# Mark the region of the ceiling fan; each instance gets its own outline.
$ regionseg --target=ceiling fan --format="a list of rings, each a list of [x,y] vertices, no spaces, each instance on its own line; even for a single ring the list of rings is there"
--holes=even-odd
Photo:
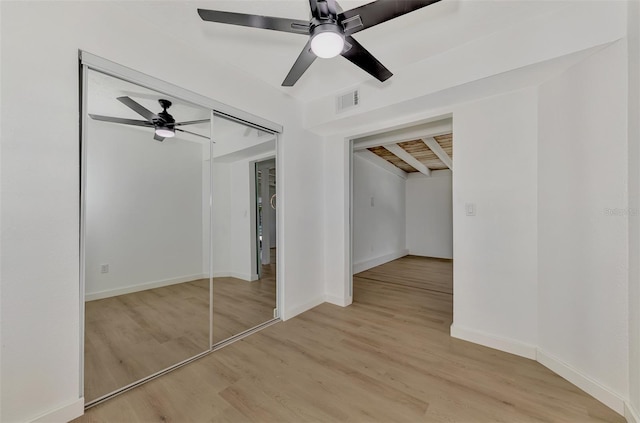
[[[209,122],[209,119],[180,122],[176,122],[172,115],[166,111],[172,105],[171,101],[164,99],[159,99],[158,101],[163,109],[157,115],[127,96],[123,96],[116,99],[122,103],[146,119],[147,120],[139,120],[89,114],[92,119],[114,123],[147,127],[153,127],[155,130],[154,139],[158,141],[162,141],[166,138],[175,137],[175,131],[187,133],[207,139],[210,138],[205,136],[178,128],[175,126],[181,126]]]
[[[198,9],[199,16],[206,21],[259,28],[308,35],[309,39],[281,86],[293,86],[314,61],[316,57],[329,58],[341,55],[382,82],[390,78],[393,74],[351,36],[355,33],[440,1],[441,0],[379,0],[344,12],[335,0],[309,0],[312,18],[308,21],[203,9]]]

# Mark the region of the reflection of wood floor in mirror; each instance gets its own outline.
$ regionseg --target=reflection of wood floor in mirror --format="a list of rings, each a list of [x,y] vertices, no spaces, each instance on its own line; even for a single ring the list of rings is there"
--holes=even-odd
[[[209,349],[209,279],[202,279],[89,302],[85,305],[85,401],[90,401]],[[263,266],[262,280],[251,282],[230,278],[214,278],[214,343],[244,331],[273,318],[273,310],[276,304],[275,259],[275,249],[272,249],[272,264]]]
[[[378,267],[378,275],[386,272],[385,266],[396,268],[394,281],[354,278],[355,303],[345,308],[325,303],[287,321],[272,326],[87,411],[77,422],[332,422],[336,421],[367,422],[625,422],[623,418],[538,362],[449,337],[449,327],[452,321],[452,294],[402,284],[402,259]],[[443,273],[433,278],[451,286],[452,263],[409,258],[408,278],[416,284],[421,260],[424,280],[431,278],[428,268],[440,269]]]
[[[199,280],[87,302],[85,306],[85,400],[90,401],[204,351],[209,347],[209,280]]]
[[[275,248],[271,248],[271,265],[263,265],[261,279],[257,281],[249,282],[233,278],[214,278],[213,303],[213,340],[214,344],[267,321],[273,319],[273,311],[276,306],[276,275]]]

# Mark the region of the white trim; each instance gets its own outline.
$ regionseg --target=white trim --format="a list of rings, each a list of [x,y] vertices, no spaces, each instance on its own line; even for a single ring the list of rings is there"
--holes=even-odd
[[[234,120],[238,120],[245,124],[272,132],[279,133],[283,132],[283,127],[276,123],[201,95],[183,88],[142,73],[108,60],[84,51],[80,51],[79,55],[82,63],[93,69],[153,90],[174,96],[186,101],[211,109]]]
[[[290,319],[311,309],[325,302],[325,295],[317,297],[313,300],[286,310],[284,310],[282,318],[283,321]]]
[[[569,365],[558,358],[538,348],[536,356],[536,360],[540,363],[579,388],[583,390],[593,397],[621,415],[625,414],[625,408],[624,399],[610,389],[602,385],[585,374]]]
[[[213,274],[213,278],[218,278],[229,277],[239,279],[241,280],[250,282],[255,281],[259,279],[259,276],[256,274],[248,275],[250,274],[243,274],[235,272],[214,272]]]
[[[409,254],[409,250],[405,249],[380,256],[353,264],[352,273],[355,274],[389,262],[400,258],[405,256]]]
[[[453,166],[451,157],[444,150],[436,140],[432,137],[425,137],[421,139],[431,151],[451,170]]]
[[[639,414],[632,405],[625,401],[624,406],[624,416],[628,423],[640,423],[640,412]]]
[[[348,140],[348,179],[349,177],[348,186],[348,204],[347,204],[348,219],[347,223],[348,227],[348,234],[349,236],[347,240],[348,265],[346,279],[348,284],[345,297],[352,298],[353,296],[353,271],[354,265],[353,244],[354,232],[353,228],[354,212],[353,208],[354,200],[353,178],[354,168],[355,144],[354,140]]]
[[[381,146],[430,137],[452,133],[453,128],[451,118],[439,118],[438,120],[430,122],[392,130],[386,130],[381,133],[358,138],[354,138],[353,150],[356,151],[375,146]]]
[[[85,250],[86,242],[86,191],[87,169],[87,113],[84,113],[87,109],[88,85],[88,68],[83,64],[81,76],[81,106],[82,114],[80,117],[80,147],[81,151],[80,166],[80,179],[79,183],[80,193],[79,252],[79,289],[78,293],[79,309],[79,343],[78,347],[79,361],[79,397],[84,397],[84,369],[85,359],[84,355],[85,345],[85,298],[86,280],[85,276],[86,270],[86,254]]]
[[[352,297],[341,298],[341,297],[330,295],[326,295],[325,302],[335,305],[343,307],[349,306],[352,302],[353,301]]]
[[[397,144],[390,144],[383,147],[420,172],[426,176],[430,176],[431,170],[421,162]]]
[[[84,398],[82,397],[73,402],[57,409],[48,412],[30,421],[33,423],[65,423],[83,415],[84,413]]]
[[[187,282],[194,281],[200,279],[209,279],[209,275],[205,274],[196,274],[167,279],[128,286],[125,287],[85,294],[85,301],[90,301],[102,299],[146,290],[156,288]]]
[[[451,337],[464,340],[498,350],[531,359],[536,359],[536,346],[524,343],[514,340],[482,332],[467,328],[462,328],[453,324],[452,324],[450,328]]]
[[[278,318],[281,318],[286,305],[285,288],[286,284],[285,279],[285,271],[286,267],[285,256],[285,250],[286,246],[284,242],[285,236],[284,214],[286,199],[284,178],[285,174],[284,166],[281,166],[282,157],[284,157],[282,149],[283,148],[280,136],[276,136],[276,153],[275,157],[276,163],[276,191],[278,204],[276,206],[276,272],[276,308],[278,312]]]
[[[406,180],[408,176],[406,172],[387,161],[369,150],[364,150],[356,151],[354,155],[364,159],[388,172],[389,172],[401,178]]]

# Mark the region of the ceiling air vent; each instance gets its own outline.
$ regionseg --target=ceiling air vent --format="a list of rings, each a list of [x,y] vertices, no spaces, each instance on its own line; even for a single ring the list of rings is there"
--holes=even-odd
[[[357,106],[359,105],[359,92],[360,91],[356,90],[336,97],[336,109],[337,113],[339,113]]]

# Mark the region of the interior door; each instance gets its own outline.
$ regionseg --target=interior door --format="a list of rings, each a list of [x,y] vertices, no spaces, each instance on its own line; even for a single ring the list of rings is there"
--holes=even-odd
[[[274,319],[277,306],[277,291],[275,259],[271,263],[269,257],[275,254],[275,211],[270,207],[269,180],[273,180],[271,190],[275,189],[276,143],[276,134],[215,114],[214,120],[212,172],[214,177],[213,200],[213,246],[212,250],[213,270],[213,343],[219,344],[246,332]],[[264,162],[270,162],[271,170],[261,167]],[[266,189],[264,196],[260,192],[262,188]]]
[[[207,223],[210,219],[210,195],[209,173],[211,145],[211,110],[195,105],[92,70],[85,71],[86,93],[83,145],[83,273],[85,306],[84,357],[84,397],[89,405],[210,349],[210,241]],[[177,121],[175,128],[161,128],[152,122],[164,111]]]

